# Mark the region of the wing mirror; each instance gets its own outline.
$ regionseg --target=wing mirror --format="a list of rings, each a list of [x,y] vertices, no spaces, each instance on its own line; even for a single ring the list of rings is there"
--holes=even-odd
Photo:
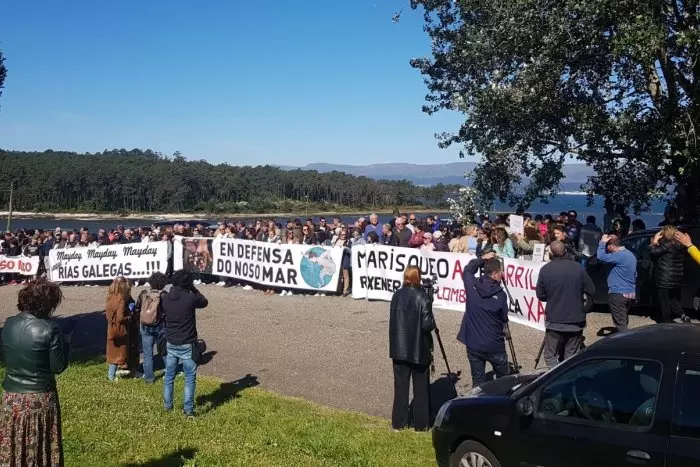
[[[532,398],[528,396],[526,396],[517,401],[516,406],[516,411],[520,416],[527,417],[531,416],[534,412],[534,404]]]

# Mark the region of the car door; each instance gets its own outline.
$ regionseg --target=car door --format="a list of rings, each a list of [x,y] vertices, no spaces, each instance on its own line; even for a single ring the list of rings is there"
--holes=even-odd
[[[657,423],[655,414],[662,373],[662,363],[655,361],[630,358],[592,358],[581,362],[555,376],[538,389],[532,397],[535,408],[533,416],[521,420],[520,433],[523,453],[518,465],[522,467],[562,467],[603,466],[616,467],[628,465],[663,466],[668,436],[668,423]]]
[[[677,467],[697,467],[700,463],[700,354],[684,354],[679,367],[676,388],[675,405],[672,432],[667,449],[666,457],[667,465]]]

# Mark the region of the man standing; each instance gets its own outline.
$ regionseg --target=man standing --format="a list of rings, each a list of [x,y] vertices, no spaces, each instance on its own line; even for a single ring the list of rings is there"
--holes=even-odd
[[[416,215],[414,213],[410,213],[408,219],[407,229],[411,231],[412,235],[415,232],[414,227],[417,221]]]
[[[566,247],[562,242],[557,240],[550,245],[552,260],[541,268],[536,288],[536,294],[539,301],[546,303],[545,314],[544,360],[550,369],[559,362],[559,356],[563,347],[564,360],[570,357],[581,349],[583,330],[586,324],[586,316],[584,308],[584,294],[590,297],[595,296],[595,286],[585,270],[567,256]]]
[[[637,260],[634,254],[621,245],[620,238],[616,236],[603,235],[598,246],[597,253],[597,260],[614,265],[608,275],[607,280],[609,292],[608,302],[613,322],[618,332],[628,330],[628,315],[631,305],[635,298],[637,269]]]
[[[378,241],[381,242],[383,238],[383,226],[378,224],[378,218],[377,214],[370,214],[370,224],[366,226],[365,231],[364,229],[363,236],[366,242],[368,239],[368,234],[371,232],[375,232],[378,237]]]
[[[392,239],[393,241],[392,245],[399,247],[410,247],[410,241],[412,236],[412,232],[405,226],[405,219],[402,217],[400,217],[395,220],[395,227],[393,231]]]
[[[169,292],[161,296],[161,302],[166,324],[166,343],[167,355],[165,365],[164,392],[164,408],[169,411],[173,409],[173,398],[174,382],[178,363],[182,362],[185,378],[183,402],[183,409],[186,416],[194,416],[197,363],[193,358],[198,337],[196,325],[195,309],[204,308],[208,305],[207,299],[194,287],[192,274],[185,270],[179,270],[174,273],[171,280],[172,286]]]
[[[501,264],[492,251],[469,262],[463,273],[463,278],[466,295],[466,309],[457,339],[466,346],[471,372],[473,388],[485,383],[485,367],[486,361],[490,363],[497,377],[502,377],[508,374],[508,358],[506,352],[504,327],[508,321],[508,308],[506,295],[501,286],[503,275]],[[478,279],[474,276],[482,265],[484,269],[482,276]]]
[[[598,245],[601,240],[603,233],[601,229],[596,224],[596,220],[595,216],[588,216],[586,225],[582,226],[580,230],[578,246],[580,253],[580,263],[585,268],[587,267],[592,257],[596,256]]]

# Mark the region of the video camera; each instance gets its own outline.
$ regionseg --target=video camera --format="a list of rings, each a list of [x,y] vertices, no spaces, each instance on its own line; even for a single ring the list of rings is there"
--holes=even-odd
[[[436,274],[434,274],[430,277],[421,279],[421,287],[428,297],[432,300],[432,298],[436,292],[436,289],[438,278]]]

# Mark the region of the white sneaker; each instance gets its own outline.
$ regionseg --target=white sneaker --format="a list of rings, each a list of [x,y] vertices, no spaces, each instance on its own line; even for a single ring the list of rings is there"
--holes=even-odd
[[[144,285],[145,288],[150,288],[150,283],[146,282]]]
[[[247,285],[243,287],[243,290],[248,291],[253,290],[253,287],[249,285]]]
[[[294,295],[292,291],[287,291],[287,296],[291,296]]]
[[[288,293],[284,290],[282,291],[281,291],[279,295],[282,296],[286,296],[287,294]]]
[[[139,285],[139,281],[135,281],[135,287],[138,287]]]
[[[324,293],[320,293],[319,296],[324,297],[327,295]]]
[[[225,284],[225,282],[223,281],[219,281],[221,282],[217,283],[217,286],[223,287]]]
[[[202,283],[202,281],[200,280],[194,280],[193,283],[195,285],[201,285]]]

